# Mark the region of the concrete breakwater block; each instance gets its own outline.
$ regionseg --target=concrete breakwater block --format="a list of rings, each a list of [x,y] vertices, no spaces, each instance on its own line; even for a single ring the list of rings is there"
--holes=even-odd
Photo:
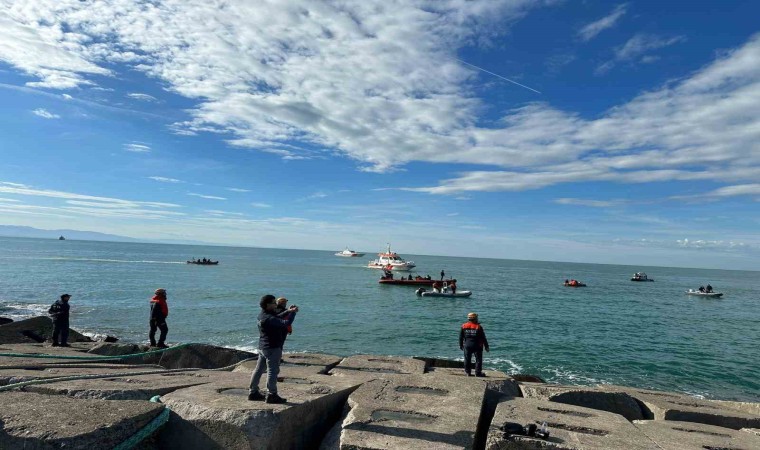
[[[204,344],[192,344],[175,349],[169,348],[162,352],[136,357],[122,359],[119,361],[128,364],[157,364],[167,369],[191,368],[212,369],[230,366],[245,359],[256,358],[256,354],[239,350]],[[91,348],[90,353],[106,356],[122,356],[158,350],[145,345],[121,343],[100,343]]]
[[[609,390],[598,387],[567,386],[541,383],[520,383],[520,387],[524,397],[541,399],[553,402],[579,406],[619,414],[629,421],[647,419],[638,400],[624,390],[609,386]]]
[[[443,376],[457,377],[469,382],[478,382],[483,384],[485,388],[512,397],[521,397],[522,395],[519,384],[510,376],[503,372],[491,370],[484,370],[485,377],[468,377],[463,369],[446,368],[436,367],[428,370],[427,376],[434,376],[438,377]]]
[[[116,343],[102,342],[94,345],[87,353],[99,356],[122,356],[145,353],[156,349],[144,344],[124,343]],[[151,364],[158,365],[162,355],[161,353],[113,360],[122,364]]]
[[[50,318],[45,316],[40,316],[0,325],[0,344],[28,343],[50,341],[52,338],[53,328],[53,324]],[[72,329],[69,329],[69,342],[93,342],[90,338]]]
[[[656,421],[637,421],[633,423],[637,428],[660,448],[670,450],[705,449],[724,450],[748,450],[760,448],[760,436],[745,432],[710,425],[675,421]]]
[[[645,415],[645,419],[681,421],[699,423],[718,426],[738,430],[742,428],[760,428],[760,416],[758,412],[760,405],[751,403],[729,402],[719,402],[701,399],[681,394],[609,385],[601,385],[598,389],[607,392],[624,392],[633,397],[641,404]]]
[[[113,447],[123,442],[155,418],[165,407],[160,404],[142,401],[77,400],[61,396],[46,396],[33,393],[17,392],[1,392],[0,397],[0,449],[46,450],[61,449],[75,450],[82,449],[88,450]]]
[[[334,355],[318,354],[300,354],[284,354],[281,363],[281,367],[290,366],[299,366],[308,367],[310,372],[314,374],[326,374],[342,360],[342,358]],[[236,365],[232,372],[244,372],[251,373],[255,368],[257,364],[257,360],[251,360],[242,362]]]
[[[85,380],[63,381],[24,387],[25,391],[51,395],[62,395],[75,398],[115,400],[148,400],[156,395],[164,395],[176,390],[212,382],[219,379],[222,375],[215,372],[180,372],[176,373],[157,373],[145,375],[127,375]],[[102,371],[107,374],[119,372],[111,369]],[[129,366],[130,371],[135,371],[133,367]]]
[[[316,448],[324,436],[340,417],[347,397],[361,384],[350,379],[318,374],[314,367],[290,365],[281,367],[280,375],[284,381],[278,383],[278,393],[288,400],[286,404],[268,404],[262,401],[247,401],[251,372],[223,372],[224,378],[210,383],[175,391],[161,398],[172,410],[170,421],[158,437],[158,446],[163,449],[265,449]],[[261,383],[262,392],[266,389],[264,376]]]
[[[463,378],[451,376],[437,376],[428,374],[397,376],[367,381],[349,397],[350,410],[341,426],[340,449],[450,449],[473,448],[485,390],[485,385],[474,378]]]
[[[490,450],[525,449],[602,450],[617,449],[660,449],[632,424],[620,415],[604,411],[565,404],[561,404],[536,398],[511,398],[498,404],[489,429],[485,449]],[[539,429],[545,421],[550,431],[549,439],[543,439],[515,434],[507,435],[501,428],[506,422],[525,426],[534,423]]]
[[[384,376],[403,375],[421,375],[425,373],[426,364],[423,360],[405,357],[384,356],[370,355],[355,355],[343,359],[339,364],[329,371],[329,375],[340,376],[347,376],[354,377],[361,376],[364,380],[368,380]]]

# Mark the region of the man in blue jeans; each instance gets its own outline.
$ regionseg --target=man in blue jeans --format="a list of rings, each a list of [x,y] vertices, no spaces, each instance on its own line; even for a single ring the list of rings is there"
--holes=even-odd
[[[284,342],[290,325],[294,321],[298,308],[294,305],[286,310],[290,313],[285,320],[278,317],[276,311],[277,306],[275,295],[264,295],[260,301],[261,312],[258,317],[258,328],[260,333],[258,359],[256,367],[252,374],[248,399],[254,401],[264,400],[268,403],[285,403],[286,399],[279,396],[277,392],[277,379]],[[266,397],[259,392],[259,383],[265,369],[267,373],[267,393]]]

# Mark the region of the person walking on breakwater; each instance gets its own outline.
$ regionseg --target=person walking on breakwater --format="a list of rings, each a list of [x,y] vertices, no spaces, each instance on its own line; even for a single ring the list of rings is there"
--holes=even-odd
[[[277,386],[277,379],[287,328],[294,321],[298,308],[294,305],[287,309],[289,314],[286,320],[276,316],[276,298],[272,295],[264,295],[260,301],[261,312],[258,317],[259,341],[259,348],[257,365],[252,374],[249,390],[248,400],[257,401],[264,400],[268,403],[279,404],[287,401],[278,395]],[[265,368],[267,372],[267,393],[266,397],[259,392],[259,384]]]
[[[63,347],[67,347],[71,346],[67,343],[69,331],[69,315],[70,309],[69,300],[71,296],[70,294],[62,294],[60,299],[53,303],[49,309],[48,312],[51,317],[54,326],[52,338],[52,346],[55,347],[59,346]]]
[[[468,321],[461,326],[459,338],[459,342],[460,350],[464,350],[465,368],[466,376],[472,376],[472,356],[475,355],[475,376],[480,377],[486,376],[482,371],[482,353],[484,348],[487,352],[491,351],[483,328],[478,321],[478,314],[472,312],[467,315]]]
[[[168,347],[165,342],[168,331],[168,327],[166,321],[169,311],[167,301],[166,289],[160,288],[155,290],[154,295],[150,302],[151,309],[150,314],[150,330],[149,334],[150,344],[151,347],[166,348]],[[160,330],[160,335],[158,343],[156,343],[155,336],[157,329]]]

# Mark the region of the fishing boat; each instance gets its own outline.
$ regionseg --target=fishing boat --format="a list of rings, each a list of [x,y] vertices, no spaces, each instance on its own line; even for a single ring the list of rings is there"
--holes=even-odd
[[[398,285],[421,286],[432,286],[435,282],[441,280],[427,279],[414,279],[410,280],[406,279],[397,279],[381,278],[379,281],[380,284],[391,285]],[[452,280],[445,280],[443,282],[449,282]]]
[[[204,261],[200,260],[194,260],[190,261],[186,261],[187,264],[202,265],[218,265],[220,261],[214,261],[208,260]]]
[[[390,244],[388,244],[387,251],[383,253],[378,253],[378,258],[368,263],[368,268],[393,270],[396,271],[408,271],[417,266],[411,261],[406,261],[400,257],[397,253],[391,251]]]
[[[564,284],[565,287],[585,287],[588,286],[584,283],[579,282],[576,280],[570,280],[568,283],[567,280]]]
[[[715,292],[706,292],[700,291],[698,290],[690,289],[685,293],[688,295],[704,297],[719,298],[723,296],[723,293]]]
[[[650,278],[649,278],[646,273],[642,272],[637,272],[631,277],[631,281],[638,282],[652,282],[655,280]]]
[[[66,238],[62,235],[60,236],[59,236],[58,240],[65,240]]]
[[[459,291],[455,293],[449,292],[441,292],[427,291],[423,288],[421,288],[416,291],[416,295],[423,297],[438,297],[461,298],[471,297],[472,293],[471,291],[463,290],[465,291]]]
[[[333,255],[337,256],[344,257],[360,257],[365,255],[365,253],[358,253],[346,247],[346,249],[340,252],[337,252]]]

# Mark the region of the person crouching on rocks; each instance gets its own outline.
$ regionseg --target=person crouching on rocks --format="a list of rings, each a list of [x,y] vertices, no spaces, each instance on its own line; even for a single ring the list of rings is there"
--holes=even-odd
[[[472,312],[468,314],[468,321],[461,326],[459,338],[459,349],[464,351],[465,369],[467,376],[472,376],[471,370],[472,368],[472,356],[475,355],[475,376],[480,377],[486,376],[482,371],[482,354],[484,347],[487,352],[491,351],[483,328],[479,323],[477,314]]]
[[[156,289],[155,294],[150,302],[151,309],[150,316],[150,330],[149,334],[150,344],[151,347],[168,348],[165,342],[168,331],[168,327],[166,321],[169,311],[167,301],[166,289],[158,288],[160,289]],[[156,343],[155,336],[157,329],[161,331],[158,343]]]
[[[53,322],[54,327],[52,337],[52,346],[71,347],[67,342],[69,331],[69,316],[70,306],[68,302],[71,296],[68,294],[62,294],[60,299],[53,303],[49,309],[48,312]]]
[[[287,309],[289,313],[287,319],[282,319],[277,316],[276,310],[277,306],[276,299],[273,295],[264,295],[260,301],[261,312],[258,317],[259,341],[258,362],[252,374],[249,390],[248,400],[257,401],[264,400],[268,403],[279,404],[287,401],[278,395],[277,386],[277,377],[279,373],[279,367],[288,326],[294,321],[298,308],[294,305]],[[267,394],[265,398],[259,391],[259,383],[265,369],[267,373]]]

